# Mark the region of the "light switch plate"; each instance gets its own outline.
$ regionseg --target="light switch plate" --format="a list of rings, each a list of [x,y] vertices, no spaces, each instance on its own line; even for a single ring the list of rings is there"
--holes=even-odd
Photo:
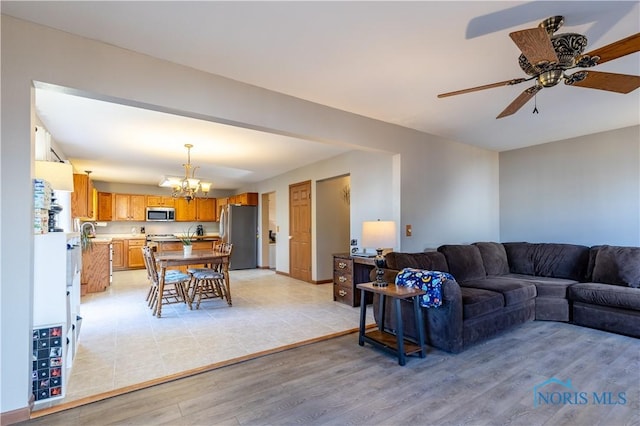
[[[412,237],[412,226],[410,225],[406,225],[406,236],[410,237],[411,235]]]

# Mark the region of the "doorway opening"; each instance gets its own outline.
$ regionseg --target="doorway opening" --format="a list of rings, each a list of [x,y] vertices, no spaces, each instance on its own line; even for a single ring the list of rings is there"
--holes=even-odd
[[[267,268],[272,270],[276,270],[277,240],[277,234],[279,230],[276,220],[276,192],[270,192],[261,195],[262,214],[261,219],[262,238],[261,251],[261,260],[260,264],[262,268]]]
[[[350,223],[350,175],[343,175],[318,181],[316,185],[316,246],[317,282],[331,282],[333,278],[333,254],[344,253],[350,253],[350,240],[351,236]]]

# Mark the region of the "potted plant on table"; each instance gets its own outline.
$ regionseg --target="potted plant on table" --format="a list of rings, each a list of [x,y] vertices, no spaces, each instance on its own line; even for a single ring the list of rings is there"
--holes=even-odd
[[[183,245],[184,254],[187,255],[191,255],[192,250],[193,246],[192,244],[193,240],[196,235],[196,231],[192,231],[192,227],[189,227],[186,232],[185,232],[181,235],[176,236],[179,238]]]

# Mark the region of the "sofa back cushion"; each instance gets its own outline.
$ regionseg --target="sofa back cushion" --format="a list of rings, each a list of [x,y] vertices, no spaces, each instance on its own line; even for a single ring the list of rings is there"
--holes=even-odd
[[[443,254],[436,251],[431,251],[427,252],[412,253],[390,252],[385,255],[386,265],[387,269],[401,270],[404,268],[410,268],[445,272],[449,272],[446,260]]]
[[[569,279],[577,281],[586,281],[589,258],[589,247],[571,244],[514,242],[503,243],[507,256],[511,273],[546,277]]]
[[[604,245],[599,247],[595,260],[592,278],[593,282],[618,285],[636,288],[640,288],[640,247],[632,247],[610,246]]]
[[[589,258],[589,247],[571,244],[543,243],[535,244],[534,257],[534,275],[538,276],[569,279],[579,281],[586,281]]]
[[[534,259],[535,245],[527,242],[510,242],[506,243],[503,243],[507,256],[509,265],[510,272],[515,274],[534,275],[534,265],[533,263]]]
[[[491,242],[477,242],[473,244],[478,247],[482,258],[484,267],[487,275],[504,275],[510,273],[506,251],[501,243]]]
[[[487,274],[485,270],[479,248],[474,245],[443,245],[438,248],[438,251],[444,254],[449,267],[449,271],[458,282],[464,282],[470,280],[481,279],[486,278]]]

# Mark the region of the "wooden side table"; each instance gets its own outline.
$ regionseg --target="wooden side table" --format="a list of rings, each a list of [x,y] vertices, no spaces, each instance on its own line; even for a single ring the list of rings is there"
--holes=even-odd
[[[416,288],[400,286],[391,283],[385,287],[376,286],[371,283],[364,283],[355,286],[361,290],[361,308],[359,336],[359,345],[364,346],[365,341],[390,352],[397,356],[399,365],[404,366],[406,362],[406,355],[414,354],[419,352],[422,359],[426,356],[426,352],[422,312],[419,302],[419,296],[426,294],[424,290]],[[409,298],[413,299],[415,321],[417,325],[418,339],[417,344],[404,338],[403,321],[402,322],[400,300]],[[365,296],[367,292],[379,294],[380,300],[378,317],[380,322],[378,329],[365,333],[366,307]],[[385,329],[385,297],[392,297],[396,318],[396,331],[395,335]]]

